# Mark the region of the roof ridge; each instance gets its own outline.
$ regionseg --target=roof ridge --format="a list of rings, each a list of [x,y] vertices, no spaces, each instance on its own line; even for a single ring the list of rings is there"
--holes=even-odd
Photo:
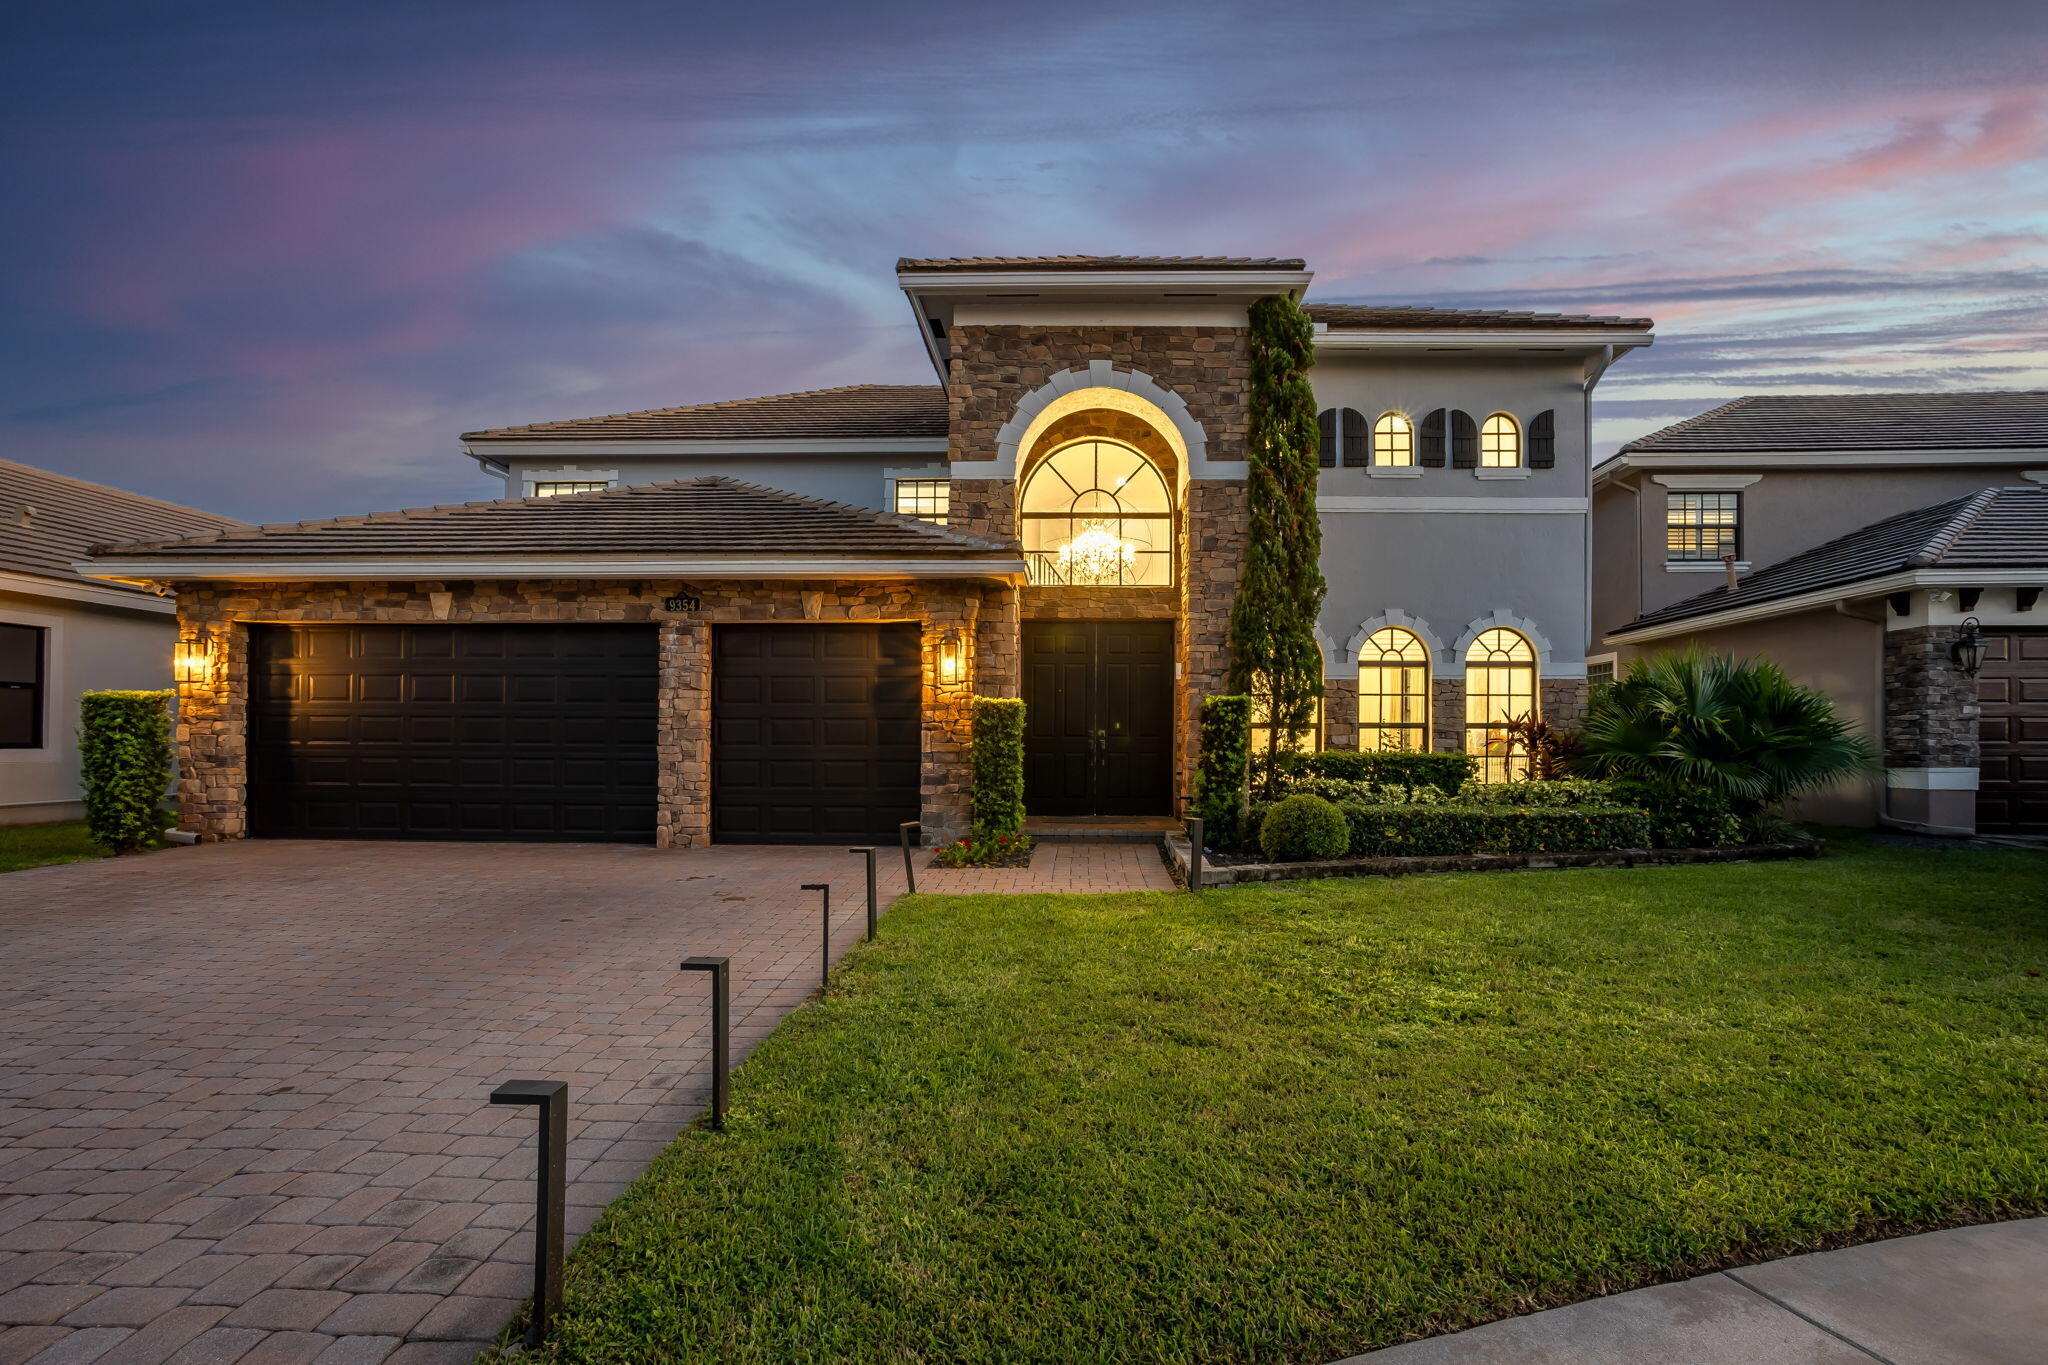
[[[739,408],[770,402],[848,393],[863,390],[933,390],[944,393],[944,386],[936,384],[891,384],[864,382],[808,390],[649,408],[558,419],[546,419],[496,428],[478,429],[461,433],[461,439],[492,436],[572,423],[585,423],[628,418],[678,414],[687,412]]]
[[[1998,497],[2000,490],[1995,486],[1985,488],[1969,496],[1968,500],[1948,522],[1933,535],[1922,550],[1908,559],[1908,565],[1924,567],[1938,563],[1953,547],[1956,541]]]
[[[82,479],[75,476],[10,459],[0,458],[0,466],[10,467],[43,477],[57,479],[79,487],[148,503],[174,511],[215,519],[234,526],[248,525],[236,518],[118,487]]]

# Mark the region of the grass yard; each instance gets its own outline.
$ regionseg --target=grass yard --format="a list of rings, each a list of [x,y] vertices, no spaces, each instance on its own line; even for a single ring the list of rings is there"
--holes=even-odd
[[[107,850],[93,843],[87,834],[83,820],[33,825],[0,826],[0,874],[32,867],[81,861],[110,856]]]
[[[2048,1212],[2048,854],[1903,850],[1850,840],[1819,862],[1285,884],[1186,894],[911,898],[889,914],[880,943],[849,955],[827,996],[791,1017],[739,1074],[729,1132],[687,1134],[610,1211],[574,1256],[554,1358],[581,1361],[1328,1361],[1352,1352],[1725,1264],[1949,1224]]]

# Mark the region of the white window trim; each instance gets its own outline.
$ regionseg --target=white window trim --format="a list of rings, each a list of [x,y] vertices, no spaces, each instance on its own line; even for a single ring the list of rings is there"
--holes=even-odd
[[[1743,475],[1651,475],[1651,481],[1674,491],[1697,492],[1710,492],[1721,491],[1738,492],[1759,482],[1763,474]]]
[[[0,763],[48,763],[61,757],[65,750],[65,732],[61,729],[56,711],[57,698],[70,695],[64,670],[63,632],[67,622],[63,616],[16,609],[10,606],[0,610],[0,624],[34,627],[43,629],[43,663],[41,683],[41,744],[31,748],[0,748]]]
[[[1664,564],[1665,571],[1669,573],[1723,573],[1727,570],[1724,561],[1718,560],[1667,560]],[[1738,574],[1749,572],[1752,566],[1748,560],[1737,560],[1734,566]]]
[[[1472,472],[1474,477],[1482,480],[1525,479],[1531,476],[1532,470],[1526,466],[1516,466],[1512,467],[1475,468]]]
[[[556,482],[603,482],[610,486],[618,486],[621,472],[617,469],[598,469],[573,466],[565,466],[557,469],[527,470],[521,476],[523,488],[522,497],[535,497],[537,484]]]
[[[1419,466],[1370,466],[1367,471],[1371,478],[1421,478],[1423,471]]]

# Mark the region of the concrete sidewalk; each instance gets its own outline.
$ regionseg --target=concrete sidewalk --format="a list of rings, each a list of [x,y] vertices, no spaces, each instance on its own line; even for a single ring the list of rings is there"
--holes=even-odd
[[[1770,1262],[1590,1301],[1355,1357],[1342,1365],[1699,1365],[2025,1365],[2048,1361],[2048,1217],[1948,1230]]]

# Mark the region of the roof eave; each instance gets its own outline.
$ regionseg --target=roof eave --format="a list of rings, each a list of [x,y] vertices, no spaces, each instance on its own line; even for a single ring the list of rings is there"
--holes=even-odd
[[[1835,449],[1803,448],[1761,448],[1749,450],[1622,450],[1599,466],[1600,470],[1647,469],[1694,466],[1725,467],[1761,464],[1779,468],[1827,467],[1856,462],[1874,465],[1957,464],[1989,464],[2020,465],[2048,463],[2048,446],[2025,446],[1896,448],[1878,447]]]
[[[2048,564],[2027,566],[1962,568],[1929,568],[1896,570],[1828,587],[1718,610],[1710,610],[1641,627],[1631,625],[1605,634],[1602,643],[1632,645],[1809,611],[1844,601],[1881,596],[1918,587],[1973,587],[2048,586]]]
[[[465,454],[477,455],[483,446],[492,454],[608,456],[785,455],[870,456],[896,454],[944,454],[949,446],[945,436],[774,438],[579,438],[557,434],[467,434],[461,438]]]
[[[962,271],[904,270],[897,273],[897,284],[907,293],[928,296],[974,296],[991,290],[1074,295],[1125,295],[1162,291],[1204,290],[1246,299],[1281,293],[1299,299],[1314,277],[1311,270],[1144,269],[1067,271],[1008,270],[993,268]]]
[[[1386,349],[1391,350],[1465,350],[1588,353],[1612,347],[1617,355],[1654,344],[1652,331],[1596,328],[1548,329],[1479,328],[1450,326],[1435,328],[1384,329],[1333,327],[1318,323],[1314,340],[1317,351]]]
[[[811,556],[701,555],[697,556],[447,555],[276,556],[106,555],[75,565],[80,575],[109,582],[199,581],[353,581],[464,578],[483,579],[577,579],[716,578],[758,580],[823,579],[972,578],[1021,583],[1027,568],[1021,555],[961,548],[958,554]]]

